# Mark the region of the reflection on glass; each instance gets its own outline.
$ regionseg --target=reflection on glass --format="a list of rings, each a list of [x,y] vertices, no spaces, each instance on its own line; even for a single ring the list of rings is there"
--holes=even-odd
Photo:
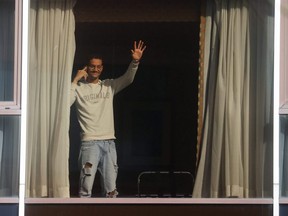
[[[280,134],[279,141],[280,155],[279,159],[280,165],[280,179],[281,189],[280,196],[285,197],[287,197],[288,195],[288,116],[287,114],[285,115],[280,115]]]
[[[19,159],[20,127],[20,116],[0,116],[0,197],[5,197],[18,196],[19,174]]]
[[[14,15],[15,9],[15,5],[14,1],[0,0],[0,30],[1,28],[0,35],[0,51],[1,49],[0,56],[0,101],[12,101],[13,99],[14,63],[14,34],[15,20]]]

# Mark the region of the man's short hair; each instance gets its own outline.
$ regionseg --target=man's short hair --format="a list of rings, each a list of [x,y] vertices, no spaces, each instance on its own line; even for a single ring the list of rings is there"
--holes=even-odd
[[[102,62],[103,65],[103,57],[99,54],[91,54],[88,58],[88,63],[90,63],[90,60],[95,59],[100,59]]]

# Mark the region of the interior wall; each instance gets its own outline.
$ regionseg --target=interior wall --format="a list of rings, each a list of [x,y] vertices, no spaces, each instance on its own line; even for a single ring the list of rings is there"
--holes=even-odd
[[[129,0],[82,0],[77,2],[75,6],[75,12],[76,22],[93,22],[91,23],[100,22],[100,23],[107,22],[175,22],[198,22],[200,18],[200,0],[154,0],[139,0],[135,1]]]

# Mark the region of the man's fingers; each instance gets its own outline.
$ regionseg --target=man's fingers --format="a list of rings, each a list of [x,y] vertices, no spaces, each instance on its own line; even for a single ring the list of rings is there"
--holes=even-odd
[[[84,73],[84,79],[86,80],[88,76],[87,72],[85,75]]]
[[[146,48],[146,46],[144,46],[144,43],[141,39],[138,44],[138,49],[139,49],[143,52]]]
[[[134,41],[134,50],[136,50],[137,46],[136,41]]]
[[[86,66],[81,70],[87,71],[87,66]]]
[[[88,74],[85,70],[88,68],[86,66],[84,69],[80,70],[78,70],[77,76],[79,79],[84,78],[86,81],[87,76],[88,78]]]
[[[88,73],[84,73],[82,77],[86,80],[88,76]]]
[[[144,46],[144,42],[141,40],[137,43],[135,40],[134,43],[134,49],[135,50],[131,49],[131,53],[134,54],[135,52],[139,52],[140,50],[141,53],[144,52],[145,48],[146,50],[146,46]]]
[[[138,44],[138,49],[142,49],[143,43],[141,39]]]

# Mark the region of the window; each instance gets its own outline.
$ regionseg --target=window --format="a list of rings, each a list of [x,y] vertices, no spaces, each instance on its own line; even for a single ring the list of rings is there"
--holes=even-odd
[[[150,46],[145,55],[145,64],[141,64],[135,80],[135,85],[131,86],[129,90],[121,92],[115,102],[116,135],[121,146],[119,153],[119,162],[121,173],[127,172],[121,176],[136,180],[142,171],[158,171],[174,169],[180,167],[189,168],[194,172],[196,168],[188,165],[195,164],[196,156],[195,146],[196,142],[197,100],[198,58],[193,58],[193,54],[198,55],[198,47],[192,53],[192,38],[198,38],[198,31],[195,31],[197,36],[192,37],[187,34],[186,38],[179,34],[180,30],[191,30],[195,23],[195,29],[199,30],[199,16],[193,24],[182,20],[174,22],[170,16],[164,16],[169,20],[153,20],[150,15],[146,20],[137,20],[121,16],[116,18],[103,9],[103,5],[94,5],[78,1],[78,4],[83,4],[85,8],[75,8],[76,20],[76,37],[77,51],[74,63],[75,69],[79,69],[86,60],[85,55],[94,52],[95,47],[105,58],[105,70],[114,72],[115,78],[122,72],[128,61],[122,53],[126,52],[129,59],[129,50],[126,50],[133,40],[143,39]],[[273,77],[272,64],[266,65],[259,61],[261,55],[267,53],[253,48],[262,48],[264,43],[269,41],[269,49],[265,46],[265,51],[270,49],[273,40],[272,35],[273,19],[269,17],[263,28],[254,28],[255,38],[262,37],[263,33],[269,32],[269,37],[251,44],[251,52],[256,60],[251,67],[258,69],[251,77],[256,80],[267,70],[269,78]],[[77,125],[72,123],[71,127],[75,126],[76,130],[71,130],[71,162],[70,166],[71,196],[77,196],[78,182],[78,173],[77,160],[79,144],[79,137]],[[128,188],[131,184],[119,175],[119,182],[120,188],[126,188],[130,189],[119,194],[129,197],[138,195],[135,180],[132,187]],[[269,193],[264,190],[263,195],[254,195],[250,197],[271,197],[272,186],[270,176],[265,173],[264,178],[259,178],[270,181],[262,186],[268,187]],[[100,15],[102,10],[108,15],[103,19],[98,18],[90,21],[87,10],[91,10],[93,15],[96,7]],[[77,22],[77,11],[85,14],[83,20]],[[256,20],[252,15],[259,14],[265,18],[266,14],[258,13],[251,13],[252,21],[261,21],[260,16]],[[192,102],[194,102],[194,114],[182,115],[188,109],[191,113]],[[266,128],[271,136],[271,123],[268,127],[261,127],[261,135]],[[262,167],[267,164],[272,165],[271,160],[265,159],[265,164],[261,163]],[[191,102],[184,96],[188,91],[190,95],[189,100],[196,99]],[[183,122],[190,122],[191,131]],[[253,9],[258,12],[261,8],[256,5]],[[265,102],[266,96],[262,94],[261,102]],[[267,150],[268,157],[272,157],[272,151]],[[190,52],[183,52],[187,47],[191,48]],[[261,83],[256,84],[263,88],[267,87]],[[189,44],[181,44],[188,38]],[[272,171],[271,167],[266,167],[265,171]],[[253,111],[257,111],[257,107],[252,105]],[[180,143],[176,147],[174,140]],[[273,63],[272,57],[266,56]],[[172,91],[177,84],[177,91]],[[267,79],[269,85],[272,79]],[[159,80],[156,86],[154,80]],[[153,122],[153,128],[148,124]],[[131,144],[137,142],[137,147]],[[184,137],[192,138],[187,141]],[[103,47],[104,54],[100,52]],[[269,7],[269,12],[274,8]],[[262,92],[258,88],[256,92]],[[263,117],[257,116],[257,120]],[[166,155],[171,156],[167,160]],[[253,163],[253,169],[257,168]],[[198,46],[197,40],[194,45]],[[159,50],[164,52],[158,54]],[[269,137],[269,148],[271,146]],[[172,121],[167,123],[167,119]],[[189,147],[187,143],[192,143]],[[191,97],[194,92],[194,98]],[[256,125],[255,121],[252,126]]]
[[[19,4],[12,0],[0,0],[0,26],[1,30],[0,35],[0,93],[0,114],[15,114],[20,113],[20,69],[19,65],[20,57],[19,59],[20,52],[18,45],[20,41],[19,32],[19,19],[18,12]]]
[[[20,137],[20,116],[0,116],[0,197],[17,197],[19,192],[18,193],[19,177],[19,155],[20,147],[19,149]]]
[[[281,189],[280,196],[288,198],[288,186],[287,182],[288,176],[288,164],[287,157],[288,151],[287,147],[288,139],[287,134],[288,136],[288,81],[287,76],[288,72],[287,57],[287,49],[288,45],[287,43],[288,27],[287,29],[288,19],[287,15],[282,11],[281,15],[281,19],[280,42],[281,43],[280,50],[280,84],[279,88],[280,92],[280,105],[279,109],[280,119],[280,123],[279,127],[280,127],[279,147],[280,153],[279,157],[280,167],[280,179]],[[283,7],[288,4],[287,0],[286,0],[281,3]]]
[[[0,0],[0,51],[1,49],[0,56],[0,198],[13,197],[18,197],[19,191],[19,177],[20,131],[20,80],[20,70],[21,56],[20,51],[21,31],[20,26],[21,22],[21,1],[9,0]],[[5,203],[5,199],[0,201]]]
[[[104,70],[101,79],[110,78],[117,78],[123,74],[131,60],[130,53],[134,40],[143,40],[148,45],[132,85],[115,96],[114,100],[115,124],[119,171],[117,182],[120,197],[191,197],[196,161],[197,123],[198,71],[199,47],[199,23],[200,3],[187,2],[168,4],[161,2],[131,4],[131,1],[124,1],[120,7],[103,0],[95,19],[89,8],[98,7],[98,3],[91,1],[78,1],[74,9],[76,21],[76,49],[74,65],[76,70],[82,67],[90,53],[100,53],[104,59]],[[78,173],[79,135],[80,129],[77,123],[76,114],[73,109],[70,133],[70,181],[71,197],[78,197]],[[99,181],[96,175],[95,186],[95,197],[101,197]],[[140,10],[132,15],[124,11]],[[162,6],[161,13],[156,9]],[[86,10],[86,15],[82,14]]]

